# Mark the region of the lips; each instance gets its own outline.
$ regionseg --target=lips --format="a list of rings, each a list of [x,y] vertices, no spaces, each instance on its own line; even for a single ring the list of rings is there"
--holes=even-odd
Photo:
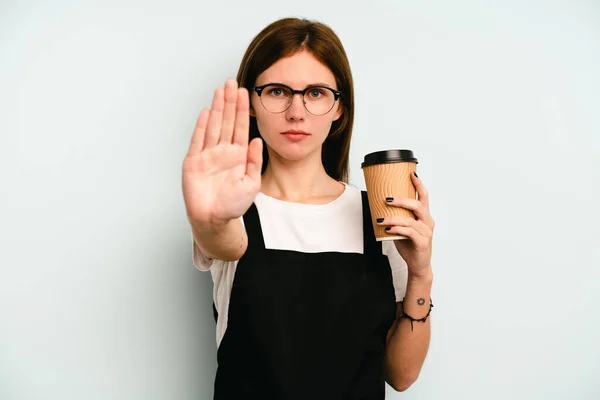
[[[308,133],[304,131],[300,130],[287,130],[289,131],[282,132],[282,134],[286,134],[301,135],[308,135]]]
[[[285,132],[282,132],[282,135],[289,140],[293,142],[298,142],[303,140],[309,136],[311,135],[301,130],[289,130]]]

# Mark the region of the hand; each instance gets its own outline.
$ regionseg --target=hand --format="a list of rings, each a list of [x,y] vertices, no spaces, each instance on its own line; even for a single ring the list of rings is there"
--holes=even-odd
[[[215,90],[211,110],[203,109],[198,118],[189,149],[183,163],[182,172],[182,186],[187,215],[191,221],[219,224],[223,224],[232,219],[242,216],[252,204],[261,187],[262,141],[259,137],[249,143],[249,96],[246,88],[239,88],[235,79],[228,79],[224,88],[220,87]]]
[[[432,238],[435,223],[429,212],[429,199],[427,191],[419,178],[411,173],[411,178],[418,194],[418,200],[406,198],[394,198],[393,201],[385,204],[393,206],[405,208],[414,212],[416,220],[410,217],[400,216],[394,216],[385,218],[380,224],[390,226],[388,233],[399,234],[410,238],[394,240],[395,247],[407,264],[409,276],[418,277],[425,276],[431,272]]]

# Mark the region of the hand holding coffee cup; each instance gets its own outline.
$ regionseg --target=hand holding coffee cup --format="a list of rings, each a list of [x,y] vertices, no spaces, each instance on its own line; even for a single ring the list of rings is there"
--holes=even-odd
[[[388,150],[372,153],[366,155],[362,166],[367,186],[367,192],[372,220],[377,241],[392,240],[401,257],[406,261],[409,275],[415,278],[423,278],[429,281],[432,277],[431,264],[433,231],[436,223],[429,212],[429,193],[415,173],[417,161],[411,150]],[[394,197],[391,202],[386,201],[388,197]],[[377,218],[384,218],[380,223]],[[397,240],[407,238],[411,240]]]
[[[385,230],[386,226],[379,225],[376,219],[397,216],[407,216],[416,220],[414,212],[405,208],[389,205],[386,201],[387,197],[416,199],[417,192],[410,176],[415,173],[418,161],[411,150],[385,150],[367,154],[361,166],[366,184],[373,227],[377,241],[388,240],[408,239],[407,236],[389,233]]]

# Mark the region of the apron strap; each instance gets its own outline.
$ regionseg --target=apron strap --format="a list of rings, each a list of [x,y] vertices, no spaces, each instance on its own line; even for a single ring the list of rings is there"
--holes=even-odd
[[[382,244],[380,241],[376,241],[370,209],[368,201],[368,194],[365,190],[361,191],[362,197],[363,221],[363,238],[364,242],[363,245],[365,255],[377,256],[383,254],[382,249]]]
[[[253,202],[250,207],[244,215],[243,219],[248,239],[248,249],[265,250],[265,244],[259,216],[257,208],[254,202]]]

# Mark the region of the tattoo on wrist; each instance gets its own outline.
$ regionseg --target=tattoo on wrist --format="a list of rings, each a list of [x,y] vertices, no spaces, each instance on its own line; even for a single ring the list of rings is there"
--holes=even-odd
[[[403,303],[404,302],[400,302],[401,307],[400,312],[400,319],[407,319],[410,321],[411,327],[411,331],[413,331],[413,322],[426,322],[430,314],[432,309],[434,306],[430,298],[429,310],[426,316],[422,318],[415,318],[404,312]],[[423,305],[426,301],[422,298],[420,298],[416,301],[419,305]]]

